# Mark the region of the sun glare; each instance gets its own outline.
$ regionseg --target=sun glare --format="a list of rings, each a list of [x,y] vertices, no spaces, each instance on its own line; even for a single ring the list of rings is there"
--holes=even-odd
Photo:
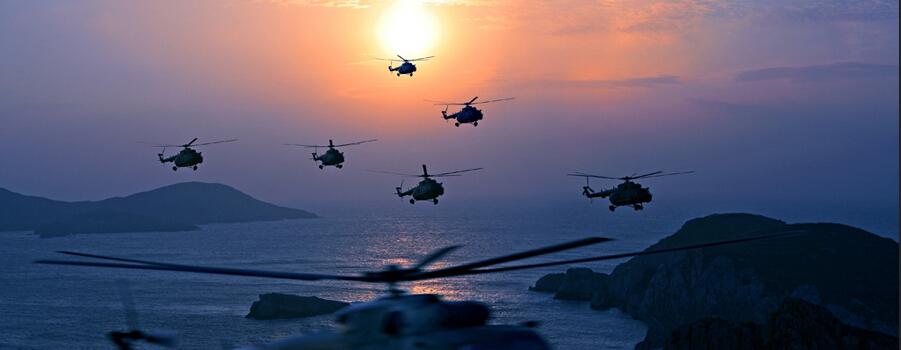
[[[389,51],[390,54],[399,54],[408,58],[412,58],[430,55],[430,51],[434,46],[437,34],[437,22],[435,17],[429,13],[421,1],[411,0],[398,0],[382,14],[379,31],[379,38],[384,50]]]

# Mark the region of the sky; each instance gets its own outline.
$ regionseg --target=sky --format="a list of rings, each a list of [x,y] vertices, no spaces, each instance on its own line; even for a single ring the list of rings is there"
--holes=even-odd
[[[656,1],[491,1],[233,0],[211,1],[8,1],[0,2],[0,148],[5,150],[0,173],[0,188],[63,200],[92,200],[128,194],[182,181],[222,182],[264,200],[308,209],[402,205],[391,193],[402,179],[366,171],[417,172],[424,162],[433,173],[483,166],[483,171],[447,179],[445,202],[474,204],[580,203],[582,179],[563,176],[575,170],[614,177],[652,171],[697,171],[693,174],[648,180],[657,200],[673,205],[717,204],[728,210],[749,203],[864,211],[875,209],[897,224],[899,189],[899,10],[897,1],[809,0],[720,1],[716,0]],[[138,142],[182,144],[196,137],[202,142],[236,138],[240,141],[202,148],[205,160],[199,171],[174,171],[156,161],[157,150]],[[424,100],[466,101],[477,95],[481,99],[517,97],[511,101],[482,105],[485,117],[478,127],[455,127],[439,118],[442,108]],[[286,143],[345,143],[374,138],[379,142],[345,148],[346,168],[318,170],[306,149],[282,145]],[[397,77],[385,69],[395,53],[409,58],[428,56],[413,77]],[[594,189],[615,183],[596,181]]]

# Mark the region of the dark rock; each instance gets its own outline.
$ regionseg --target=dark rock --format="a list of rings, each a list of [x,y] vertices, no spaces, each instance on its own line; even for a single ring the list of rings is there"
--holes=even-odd
[[[659,348],[676,328],[705,317],[717,317],[738,324],[750,322],[765,324],[769,315],[777,309],[787,297],[795,297],[814,302],[825,307],[840,320],[850,326],[896,335],[898,330],[898,243],[862,230],[840,224],[789,224],[761,216],[746,214],[721,214],[687,221],[679,231],[648,248],[649,250],[803,229],[807,234],[776,239],[686,251],[636,257],[616,267],[591,298],[591,307],[598,309],[617,308],[648,325],[647,338],[636,348]]]
[[[276,293],[269,293],[259,295],[260,299],[252,304],[250,311],[245,317],[253,319],[262,320],[298,318],[329,314],[349,305],[349,303],[323,299],[313,296],[307,297]]]
[[[563,273],[552,273],[544,276],[539,279],[535,284],[535,286],[530,286],[528,290],[532,291],[552,293],[556,293],[560,286],[563,282],[565,274]]]
[[[603,290],[609,276],[605,274],[596,273],[587,268],[569,268],[565,274],[563,280],[555,294],[554,299],[568,300],[587,301],[591,300],[594,294]]]
[[[877,350],[898,348],[898,338],[878,332],[869,331],[846,325],[836,318],[827,308],[794,298],[788,298],[780,307],[769,316],[767,323],[763,325],[747,322],[740,324],[717,317],[706,317],[680,327],[673,331],[663,346],[665,350],[762,349],[767,350],[798,349],[837,350],[842,349]]]

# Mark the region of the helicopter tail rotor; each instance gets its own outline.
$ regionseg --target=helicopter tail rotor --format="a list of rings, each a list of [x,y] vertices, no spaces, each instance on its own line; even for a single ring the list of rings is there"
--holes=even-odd
[[[403,196],[403,192],[402,194],[404,182],[403,179],[398,187],[396,187],[396,193],[398,196],[402,198]]]

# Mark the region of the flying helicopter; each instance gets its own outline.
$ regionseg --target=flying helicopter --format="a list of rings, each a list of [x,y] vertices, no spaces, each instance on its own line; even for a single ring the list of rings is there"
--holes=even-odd
[[[58,252],[67,255],[100,260],[39,260],[35,263],[43,264],[185,272],[307,281],[319,281],[330,280],[387,284],[389,294],[373,301],[352,304],[336,313],[337,331],[324,331],[308,335],[294,336],[246,349],[250,350],[363,349],[371,350],[394,349],[442,350],[446,349],[547,350],[551,347],[534,328],[538,323],[530,321],[517,325],[501,325],[489,324],[491,311],[487,304],[475,301],[443,301],[439,294],[406,294],[396,286],[400,283],[575,264],[711,247],[797,235],[804,232],[796,230],[756,236],[643,251],[537,263],[494,267],[501,264],[610,241],[610,238],[592,237],[488,259],[436,269],[425,269],[461,246],[451,246],[436,250],[423,258],[413,267],[390,265],[380,271],[348,275],[319,274],[189,265],[150,261],[66,251]]]
[[[482,168],[475,168],[436,174],[429,174],[425,164],[422,164],[423,173],[419,175],[379,171],[373,171],[375,172],[410,177],[419,177],[423,178],[417,185],[403,192],[403,182],[395,189],[398,196],[402,198],[406,196],[411,196],[410,203],[413,204],[418,200],[430,200],[437,206],[439,197],[444,194],[444,188],[442,184],[432,179],[438,177],[460,176],[464,173],[484,169]]]
[[[634,180],[693,173],[695,171],[690,171],[670,173],[664,173],[661,171],[654,172],[641,175],[635,175],[620,177],[611,177],[588,174],[580,172],[567,174],[569,176],[573,176],[584,177],[586,181],[582,194],[590,200],[597,197],[604,198],[608,197],[611,204],[608,208],[611,212],[620,206],[631,206],[635,211],[643,209],[643,204],[651,202],[652,196],[648,187],[642,187],[642,185],[632,181]],[[590,187],[589,178],[599,178],[606,179],[623,180],[624,182],[612,188],[596,192]]]
[[[159,147],[163,149],[158,155],[159,161],[162,163],[172,162],[174,164],[171,170],[176,171],[180,167],[191,167],[195,172],[198,168],[197,165],[203,162],[203,158],[201,152],[196,151],[192,147],[231,142],[237,141],[237,139],[233,139],[218,141],[195,144],[198,138],[195,138],[188,143],[181,145],[161,145],[151,144],[152,147]],[[183,149],[176,154],[169,157],[164,158],[165,148],[169,147],[182,147]]]
[[[394,61],[398,61],[395,59],[388,59],[378,58],[382,60],[390,61],[388,68],[389,72],[396,72],[398,77],[403,74],[407,74],[412,77],[414,72],[418,71],[416,67],[412,62],[418,61],[422,61],[430,59],[435,56],[430,56],[413,59],[406,59],[399,55],[397,55],[403,63],[396,67],[392,67]]]
[[[334,145],[332,140],[330,139],[328,145],[315,145],[293,144],[284,144],[291,146],[297,146],[317,149],[321,147],[327,147],[328,149],[324,154],[318,155],[316,150],[312,154],[312,160],[320,162],[318,166],[321,170],[326,166],[334,166],[339,169],[343,168],[343,163],[345,162],[344,153],[337,150],[335,147],[341,147],[355,145],[377,141],[377,139],[373,139],[355,142],[344,144]]]
[[[448,102],[430,101],[435,103],[435,105],[445,105],[445,109],[441,112],[444,120],[455,119],[455,126],[458,127],[462,124],[470,123],[474,126],[478,126],[478,121],[483,119],[483,115],[482,111],[472,105],[506,101],[515,99],[514,97],[497,99],[478,102],[474,102],[478,97],[476,96],[467,102],[455,103]],[[459,105],[463,106],[461,110],[452,114],[448,114],[449,105]]]

